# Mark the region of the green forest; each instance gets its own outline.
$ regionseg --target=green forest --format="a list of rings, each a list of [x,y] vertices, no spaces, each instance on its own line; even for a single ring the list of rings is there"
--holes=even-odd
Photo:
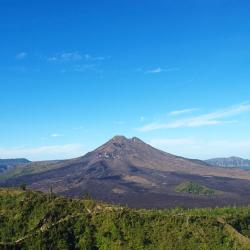
[[[196,209],[186,209],[178,208],[166,210],[155,210],[133,209],[116,205],[112,205],[93,200],[88,197],[81,199],[74,199],[59,197],[52,193],[48,194],[27,190],[2,188],[0,192],[0,249],[51,249],[55,250],[72,249],[102,250],[131,249],[137,250],[144,249],[180,250],[185,249],[250,249],[250,207],[235,207]]]

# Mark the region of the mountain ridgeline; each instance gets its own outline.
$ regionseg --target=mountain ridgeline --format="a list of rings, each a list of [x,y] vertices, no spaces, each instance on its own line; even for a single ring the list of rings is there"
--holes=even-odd
[[[19,168],[12,169],[0,176],[0,185],[5,187],[16,186],[26,183],[29,188],[46,192],[52,189],[56,193],[60,195],[72,197],[82,197],[87,193],[96,199],[112,203],[117,203],[127,205],[131,207],[150,208],[183,207],[204,207],[232,205],[236,204],[241,205],[250,203],[250,172],[245,170],[214,167],[207,163],[199,160],[188,159],[167,153],[154,148],[137,138],[128,139],[123,136],[115,136],[105,144],[81,157],[62,161],[33,162]],[[184,183],[192,183],[188,187],[181,192],[178,188],[187,185]],[[184,190],[192,190],[187,192]]]
[[[5,171],[9,169],[10,168],[26,164],[30,162],[29,160],[22,158],[19,158],[15,159],[0,159],[0,173]]]
[[[214,166],[230,168],[235,168],[250,169],[250,160],[245,159],[238,157],[231,157],[227,158],[217,158],[211,159],[206,161],[207,163]]]

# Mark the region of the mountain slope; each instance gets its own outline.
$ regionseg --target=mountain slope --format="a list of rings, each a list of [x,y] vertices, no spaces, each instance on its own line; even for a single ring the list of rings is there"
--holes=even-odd
[[[10,168],[20,165],[26,164],[30,162],[29,160],[23,158],[19,158],[17,159],[0,159],[0,173],[5,171],[9,169]]]
[[[250,241],[249,219],[250,207],[237,208],[203,209],[186,210],[182,209],[166,210],[135,210],[124,207],[111,205],[92,200],[74,199],[68,199],[57,197],[53,194],[46,195],[39,192],[4,189],[0,189],[0,212],[1,216],[0,225],[0,249],[109,249],[125,250],[134,249],[146,249],[150,250],[157,249],[187,250],[192,249],[233,249],[237,246],[239,250],[249,249]]]
[[[23,168],[21,173],[14,175],[9,174],[5,179],[0,180],[0,185],[5,186],[19,185],[25,182],[31,187],[38,190],[47,191],[51,188],[58,194],[69,196],[81,196],[88,192],[94,197],[105,201],[125,204],[136,207],[164,207],[183,206],[187,207],[202,206],[222,206],[226,204],[246,204],[250,199],[250,172],[236,169],[227,169],[212,167],[201,161],[188,159],[169,154],[154,148],[137,138],[128,139],[122,136],[117,136],[112,139],[100,147],[82,157],[58,162],[48,163],[39,165],[39,171],[36,172],[35,163],[29,164]],[[199,195],[187,194],[176,192],[176,186],[189,181],[201,185],[208,189],[215,189],[221,191],[217,194],[210,197]]]
[[[231,157],[227,158],[217,158],[206,160],[207,163],[212,165],[215,166],[221,167],[234,168],[250,168],[250,160],[245,159],[238,157]]]

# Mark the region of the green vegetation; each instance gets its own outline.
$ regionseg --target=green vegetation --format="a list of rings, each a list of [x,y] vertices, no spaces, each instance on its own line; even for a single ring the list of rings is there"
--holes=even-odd
[[[20,189],[0,189],[0,249],[51,249],[55,250],[72,249],[79,249],[124,250],[129,249],[140,250],[144,249],[153,250],[158,249],[162,250],[203,249],[219,250],[224,249],[250,249],[250,207],[238,208],[234,207],[210,209],[191,209],[187,210],[178,208],[167,210],[137,210],[119,206],[110,205],[89,199],[68,199],[38,192],[25,191]]]
[[[23,183],[20,185],[20,189],[24,191],[26,190],[27,185],[24,183]]]
[[[14,167],[7,170],[3,173],[1,173],[0,178],[0,180],[7,180],[7,179],[16,177],[34,174],[45,172],[49,170],[61,168],[61,161],[43,161],[41,162],[34,162],[28,163],[22,166],[19,165],[19,166]]]
[[[190,182],[185,182],[183,183],[182,183],[175,188],[175,191],[178,192],[184,193],[188,193],[196,195],[205,195],[210,196],[219,194],[222,192],[212,189],[208,188],[199,184],[200,183]]]

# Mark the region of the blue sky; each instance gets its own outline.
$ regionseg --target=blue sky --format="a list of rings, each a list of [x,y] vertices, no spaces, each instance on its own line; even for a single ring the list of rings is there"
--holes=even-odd
[[[79,156],[93,149],[115,135],[122,134],[128,137],[136,136],[155,146],[168,152],[188,157],[204,159],[212,157],[235,155],[250,158],[250,19],[250,2],[246,0],[201,0],[110,1],[57,1],[0,0],[0,33],[1,37],[0,50],[0,158],[25,157],[34,160],[65,158]]]

